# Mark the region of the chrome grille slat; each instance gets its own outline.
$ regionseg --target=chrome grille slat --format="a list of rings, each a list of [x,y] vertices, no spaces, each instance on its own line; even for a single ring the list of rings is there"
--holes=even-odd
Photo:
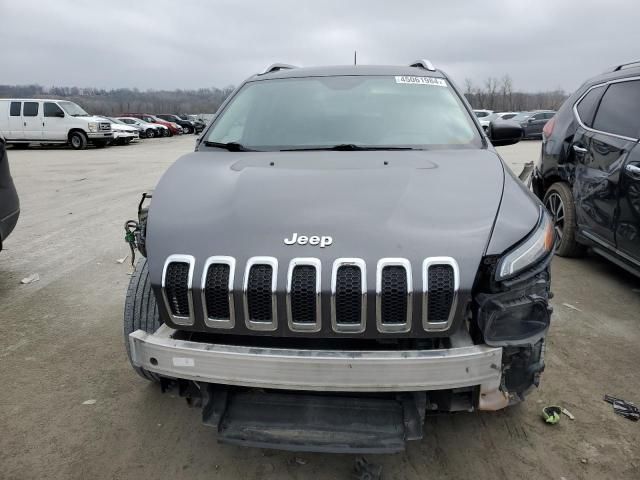
[[[410,260],[399,258],[383,258],[378,261],[376,271],[376,323],[378,331],[382,333],[399,333],[411,331],[412,315],[412,273]],[[404,271],[404,277],[396,277]],[[397,285],[386,285],[389,283],[397,283]]]
[[[236,262],[233,257],[223,256],[214,256],[207,259],[204,266],[201,283],[201,298],[205,323],[208,327],[229,329],[235,327],[235,309],[233,297],[233,289],[235,274],[235,268]],[[210,274],[215,269],[220,267],[227,267],[228,271],[225,286],[219,285],[225,278],[213,278]],[[218,304],[217,311],[225,310],[219,304],[226,301],[226,316],[215,315],[215,311],[210,311],[211,304]]]
[[[289,264],[287,279],[287,296],[286,294],[288,325],[291,331],[318,332],[321,328],[321,261],[316,258],[294,258]],[[310,277],[306,269],[313,269],[315,277]]]
[[[331,317],[332,327],[335,332],[342,333],[362,333],[366,327],[367,297],[366,265],[363,259],[356,258],[338,258],[333,263],[331,283]],[[346,268],[350,270],[358,269],[359,275],[360,285],[358,301],[354,303],[359,304],[359,319],[356,315],[356,322],[345,322],[343,314],[349,317],[355,316],[353,310],[358,309],[358,305],[349,305],[347,298],[348,296],[353,301],[358,292],[353,290],[353,286],[350,285],[342,291],[338,284],[338,278],[341,268]],[[342,307],[342,301],[347,303]]]
[[[260,256],[262,257],[253,257],[248,260],[245,270],[243,286],[243,299],[245,323],[248,328],[253,330],[272,331],[277,329],[277,302],[276,293],[278,269],[278,262],[276,258],[272,257]],[[270,289],[270,305],[264,305],[264,288]],[[259,313],[260,318],[252,318],[252,314]],[[270,279],[270,285],[264,285],[267,279]],[[265,309],[270,307],[270,312],[265,312]],[[253,266],[257,269],[252,272]]]
[[[460,277],[458,263],[451,257],[430,257],[425,259],[422,266],[423,288],[422,310],[423,312],[423,328],[427,331],[440,331],[447,330],[451,325],[455,316],[457,305],[458,294]],[[439,290],[444,290],[444,292],[439,291],[437,296],[430,300],[430,281],[435,282],[433,275],[430,278],[430,269],[446,266],[448,271],[453,275],[452,282],[448,277],[442,281],[447,283],[445,287],[439,287]],[[429,304],[431,301],[441,303],[438,305]],[[431,318],[437,316],[441,318]],[[448,304],[448,307],[443,302]]]
[[[413,300],[414,284],[411,262],[403,258],[382,258],[376,264],[376,328],[381,333],[405,333],[411,331],[413,319]],[[336,333],[363,333],[367,328],[367,274],[365,260],[357,258],[338,258],[333,261],[331,275],[330,309],[331,327]],[[289,262],[286,283],[286,314],[289,331],[318,332],[322,329],[322,262],[317,258],[295,258]],[[457,262],[451,257],[427,257],[422,263],[422,328],[428,332],[445,331],[451,327],[457,309],[460,274]],[[245,325],[251,330],[274,331],[278,328],[277,296],[278,260],[272,256],[251,257],[245,265],[242,296]],[[206,259],[203,266],[199,297],[206,327],[231,329],[235,327],[234,283],[236,259],[226,256],[214,256]],[[167,257],[162,272],[162,294],[164,305],[173,323],[186,326],[194,325],[193,276],[196,261],[193,256],[177,254]]]
[[[163,267],[162,280],[162,291],[164,303],[171,319],[175,324],[189,326],[194,324],[194,314],[192,288],[193,275],[195,260],[194,256],[186,255],[177,254],[168,256]],[[174,274],[180,276],[179,280],[169,278],[170,284],[167,284],[167,280],[168,274],[174,275],[173,271],[179,268],[175,265],[185,264],[189,266],[186,275],[186,279],[181,278],[184,276],[182,272]],[[186,295],[186,313],[183,299]],[[182,290],[186,289],[186,293]]]

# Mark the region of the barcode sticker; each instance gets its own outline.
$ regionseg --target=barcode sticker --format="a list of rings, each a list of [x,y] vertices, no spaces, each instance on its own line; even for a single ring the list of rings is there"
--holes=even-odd
[[[427,85],[445,87],[447,87],[447,83],[444,79],[435,77],[411,76],[395,76],[395,82],[403,84]]]
[[[183,357],[173,357],[173,365],[176,367],[194,367],[195,363],[193,358]]]

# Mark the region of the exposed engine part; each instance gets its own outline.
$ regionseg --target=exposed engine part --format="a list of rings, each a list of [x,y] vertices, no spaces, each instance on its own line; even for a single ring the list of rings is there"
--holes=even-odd
[[[145,258],[147,256],[146,247],[146,233],[149,207],[149,203],[145,204],[145,201],[152,198],[152,193],[144,192],[138,205],[138,220],[129,220],[124,223],[125,237],[125,241],[129,244],[131,251],[131,265],[135,266],[135,252],[136,248]]]

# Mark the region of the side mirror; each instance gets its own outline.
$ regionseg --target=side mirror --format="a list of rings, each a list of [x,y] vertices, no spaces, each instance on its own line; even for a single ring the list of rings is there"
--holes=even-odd
[[[62,111],[57,111],[55,116],[60,118],[64,118],[65,117],[65,113]]]
[[[494,121],[490,122],[488,130],[488,136],[491,142],[495,146],[503,146],[515,144],[519,142],[523,136],[523,130],[521,126],[515,122],[506,120],[508,121]]]
[[[529,118],[527,121],[527,123],[531,124],[532,122],[533,124],[534,118]]]

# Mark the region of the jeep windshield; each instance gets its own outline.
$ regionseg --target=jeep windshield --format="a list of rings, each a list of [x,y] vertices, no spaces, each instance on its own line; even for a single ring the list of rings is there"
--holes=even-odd
[[[76,104],[72,102],[66,101],[62,101],[58,104],[71,116],[77,117],[82,116],[89,116],[89,114]]]
[[[320,150],[406,149],[481,148],[483,144],[471,118],[458,95],[445,79],[432,77],[354,76],[332,76],[261,80],[246,83],[217,117],[205,140],[205,145],[235,151]]]

